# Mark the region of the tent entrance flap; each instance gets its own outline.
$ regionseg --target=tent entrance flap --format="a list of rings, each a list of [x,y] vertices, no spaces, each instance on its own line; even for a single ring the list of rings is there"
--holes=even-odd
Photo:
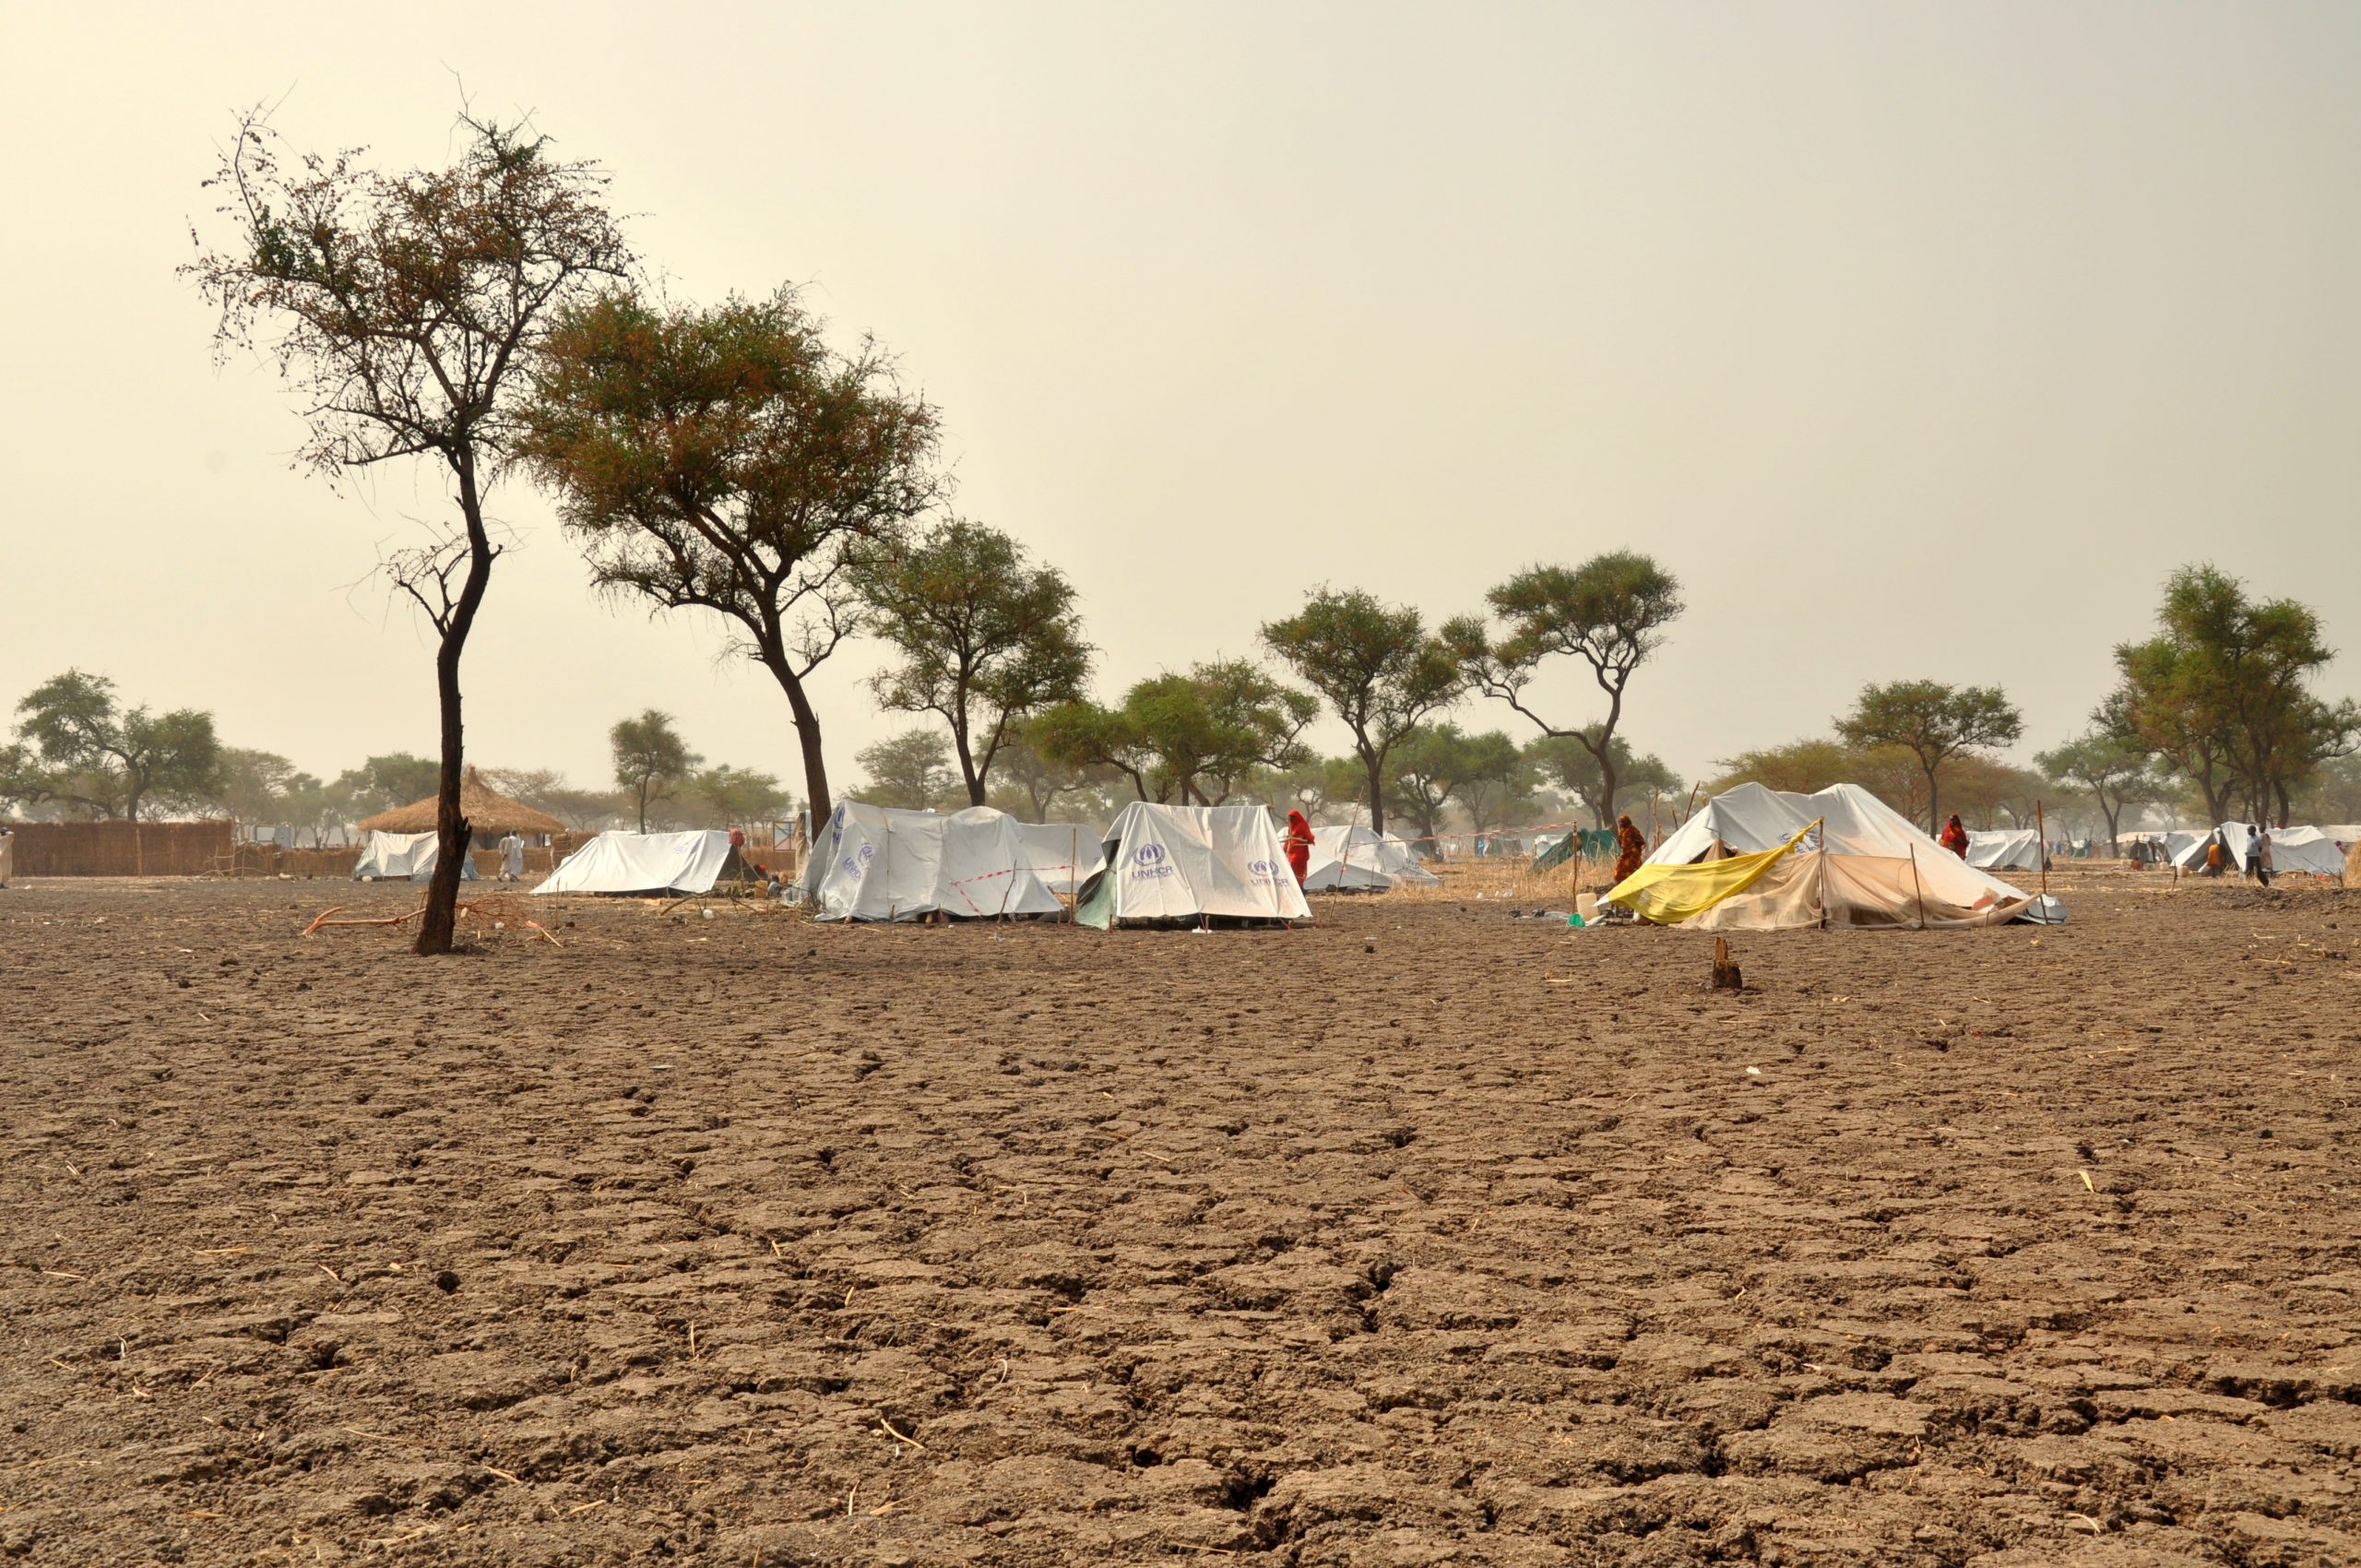
[[[1644,863],[1604,896],[1601,901],[1618,905],[1655,924],[1676,924],[1700,915],[1757,884],[1821,825],[1814,821],[1776,848],[1753,853],[1681,864]]]

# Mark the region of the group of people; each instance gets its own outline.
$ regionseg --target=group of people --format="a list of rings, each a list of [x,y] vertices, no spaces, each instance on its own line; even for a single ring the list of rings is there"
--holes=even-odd
[[[2248,824],[2249,841],[2245,872],[2265,888],[2271,885],[2273,868],[2270,834],[2258,824]],[[2230,854],[2221,832],[2217,830],[2207,842],[2201,875],[2219,878],[2229,869]]]

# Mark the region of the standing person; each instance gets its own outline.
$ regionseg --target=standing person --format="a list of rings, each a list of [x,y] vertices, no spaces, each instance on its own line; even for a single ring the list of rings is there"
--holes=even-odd
[[[2202,874],[2211,877],[2218,877],[2224,874],[2226,865],[2226,852],[2218,828],[2209,840],[2205,850]]]
[[[524,844],[520,835],[513,828],[498,840],[497,846],[503,856],[502,880],[513,882],[522,879]]]
[[[0,888],[6,888],[9,884],[13,870],[13,831],[7,825],[0,824]]]
[[[1968,857],[1970,844],[1969,836],[1958,814],[1954,813],[1950,815],[1942,829],[1938,841],[1940,847],[1951,851],[1964,861]]]
[[[1316,839],[1312,828],[1299,810],[1291,808],[1287,815],[1287,826],[1284,840],[1284,850],[1287,863],[1300,889],[1308,875],[1309,854]]]
[[[2253,835],[2249,846],[2249,868],[2260,885],[2266,888],[2271,885],[2273,870],[2273,857],[2269,833],[2258,825],[2251,825]]]
[[[1619,885],[1635,872],[1644,861],[1647,850],[1645,839],[1628,814],[1619,816],[1615,830],[1619,851],[1610,885]]]

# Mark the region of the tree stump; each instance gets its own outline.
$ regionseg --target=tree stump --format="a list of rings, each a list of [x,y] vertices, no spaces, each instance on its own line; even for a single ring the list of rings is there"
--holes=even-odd
[[[1738,992],[1743,989],[1742,972],[1738,965],[1732,961],[1726,938],[1717,936],[1714,940],[1714,954],[1711,974],[1711,990]]]

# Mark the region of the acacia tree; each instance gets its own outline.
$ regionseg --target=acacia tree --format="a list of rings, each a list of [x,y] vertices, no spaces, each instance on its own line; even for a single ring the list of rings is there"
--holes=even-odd
[[[1294,616],[1264,624],[1260,633],[1264,643],[1327,701],[1352,735],[1355,752],[1363,766],[1371,828],[1383,832],[1389,754],[1409,731],[1430,714],[1457,701],[1468,683],[1452,647],[1428,632],[1416,608],[1387,606],[1364,590],[1338,592],[1323,588]]]
[[[863,791],[873,803],[904,810],[927,811],[945,803],[960,783],[952,769],[948,748],[941,733],[926,729],[912,729],[871,745],[855,754],[867,778]]]
[[[878,672],[871,683],[880,706],[889,710],[937,713],[950,728],[953,752],[971,805],[986,804],[990,774],[1014,720],[1048,707],[1082,698],[1091,652],[1075,627],[1073,588],[1054,567],[1028,567],[1023,547],[1006,535],[964,519],[943,523],[908,549],[884,548],[861,558],[855,576],[870,611],[868,628],[897,648],[901,661]]]
[[[1402,736],[1391,757],[1389,790],[1401,813],[1414,820],[1421,836],[1430,840],[1439,837],[1444,808],[1455,801],[1467,809],[1476,831],[1485,831],[1484,807],[1493,788],[1512,788],[1530,772],[1523,756],[1507,734],[1495,731],[1470,736],[1453,722],[1418,725]]]
[[[710,310],[659,307],[621,290],[565,313],[537,363],[528,453],[605,591],[641,597],[661,609],[704,608],[730,623],[735,650],[768,670],[784,693],[798,733],[812,822],[825,822],[834,808],[810,677],[860,624],[861,603],[852,572],[860,557],[895,543],[907,523],[936,503],[942,484],[931,465],[939,436],[936,410],[897,387],[890,360],[866,338],[849,354],[834,351],[791,288],[759,301],[732,298]]]
[[[2022,735],[2022,717],[1998,687],[1955,687],[1928,680],[1865,685],[1851,714],[1834,721],[1840,736],[1854,747],[1899,746],[1915,756],[1927,785],[1927,819],[1929,833],[1940,831],[1940,768],[1955,754],[2013,743]]]
[[[548,138],[525,127],[461,116],[464,142],[449,168],[392,172],[357,167],[353,154],[284,156],[259,112],[246,114],[212,180],[235,239],[184,268],[219,312],[216,351],[261,350],[296,391],[309,428],[301,458],[332,482],[384,462],[423,457],[446,479],[457,517],[426,545],[396,552],[384,566],[435,629],[440,736],[437,826],[440,851],[414,946],[421,956],[449,952],[470,826],[459,809],[464,752],[460,662],[499,552],[486,513],[486,499],[514,452],[518,386],[552,316],[596,280],[622,276],[633,259],[604,201],[605,177],[591,164],[556,160]]]
[[[2122,738],[2095,729],[2058,748],[2035,754],[2035,763],[2051,780],[2089,796],[2106,821],[2110,857],[2119,858],[2120,820],[2124,812],[2159,798],[2158,782],[2151,773],[2149,754]]]
[[[1495,642],[1479,616],[1459,617],[1445,625],[1442,636],[1455,648],[1470,684],[1530,719],[1548,738],[1571,738],[1588,750],[1598,764],[1601,782],[1597,803],[1602,826],[1611,824],[1619,785],[1619,766],[1614,748],[1629,680],[1664,641],[1664,628],[1684,609],[1676,578],[1643,553],[1617,552],[1596,556],[1578,567],[1537,566],[1523,571],[1487,594],[1491,612],[1508,624],[1508,636]],[[1545,719],[1528,705],[1527,693],[1539,667],[1552,656],[1573,656],[1587,665],[1608,703],[1604,719],[1587,727],[1564,727]]]
[[[1525,754],[1531,766],[1548,782],[1569,792],[1604,821],[1611,821],[1611,807],[1604,799],[1605,775],[1595,754],[1576,737],[1539,737],[1526,747]],[[1627,741],[1618,736],[1610,746],[1619,790],[1634,788],[1643,790],[1652,802],[1679,791],[1681,785],[1678,776],[1655,754],[1635,755]]]
[[[20,747],[14,754],[16,778],[6,790],[33,804],[45,800],[81,807],[101,817],[122,816],[136,822],[150,793],[173,801],[196,801],[209,791],[218,780],[222,755],[210,714],[187,708],[155,715],[146,707],[122,709],[112,679],[70,670],[39,685],[18,703]]]
[[[646,833],[649,805],[670,797],[703,760],[687,747],[668,714],[652,708],[617,722],[609,731],[617,785],[633,794],[639,832]]]
[[[1222,803],[1240,781],[1256,769],[1290,769],[1307,755],[1299,736],[1319,711],[1315,698],[1277,683],[1249,660],[1227,659],[1152,678],[1132,686],[1120,707],[1109,709],[1088,702],[1062,704],[1044,711],[1033,727],[1037,743],[1046,756],[1076,767],[1097,766],[1112,768],[1132,781],[1139,799],[1209,805]]]

